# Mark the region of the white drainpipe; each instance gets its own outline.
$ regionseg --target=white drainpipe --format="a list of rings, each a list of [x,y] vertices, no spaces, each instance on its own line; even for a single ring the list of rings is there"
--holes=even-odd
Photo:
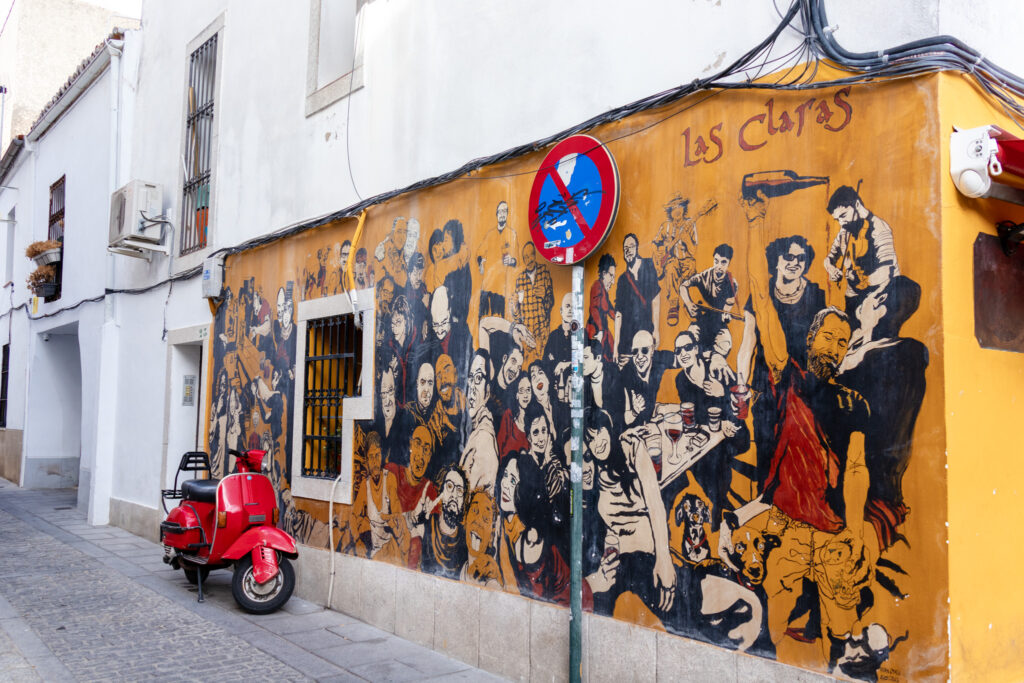
[[[121,131],[120,108],[120,101],[121,59],[124,40],[112,40],[107,42],[107,48],[110,55],[110,76],[111,80],[110,95],[110,108],[109,183],[111,196],[119,187],[120,135]],[[106,287],[114,290],[116,272],[114,254],[106,252],[107,270]],[[116,315],[116,300],[114,296],[107,296],[104,300],[105,313],[104,318],[106,322],[115,321]]]

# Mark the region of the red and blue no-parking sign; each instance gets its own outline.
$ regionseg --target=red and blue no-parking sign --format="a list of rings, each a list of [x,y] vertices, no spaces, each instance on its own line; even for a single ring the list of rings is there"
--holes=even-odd
[[[619,201],[619,175],[614,159],[606,147],[595,138],[585,135],[575,135],[559,143],[546,155],[534,180],[529,201],[529,214],[531,235],[538,252],[548,261],[562,264],[573,264],[583,260],[600,246],[609,232],[615,219]]]

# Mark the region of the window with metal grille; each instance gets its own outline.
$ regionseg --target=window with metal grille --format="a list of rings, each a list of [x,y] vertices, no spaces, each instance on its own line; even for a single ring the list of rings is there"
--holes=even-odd
[[[302,476],[318,478],[336,478],[340,472],[343,440],[342,436],[343,398],[358,396],[362,365],[363,332],[352,313],[309,320],[306,327],[303,404],[303,443]]]
[[[63,242],[64,238],[65,212],[65,176],[63,176],[50,186],[49,214],[48,225],[48,239]],[[56,292],[48,296],[43,299],[48,302],[60,299],[61,293],[63,254],[62,246],[61,259],[52,265],[55,270],[54,281],[56,285]]]
[[[180,254],[184,255],[206,247],[209,230],[209,214],[211,194],[211,162],[214,131],[214,103],[217,57],[217,35],[216,33],[191,54],[189,68],[189,82],[187,96],[185,151],[183,155],[184,169]]]
[[[9,343],[2,346],[2,361],[0,361],[0,428],[6,428],[7,424],[7,407],[8,385],[9,357]]]

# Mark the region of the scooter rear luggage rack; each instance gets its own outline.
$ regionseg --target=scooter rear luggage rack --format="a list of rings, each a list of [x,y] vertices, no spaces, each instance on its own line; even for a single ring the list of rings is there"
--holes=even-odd
[[[187,529],[176,523],[172,522],[165,521],[160,524],[160,530],[165,533],[180,534],[185,533]]]

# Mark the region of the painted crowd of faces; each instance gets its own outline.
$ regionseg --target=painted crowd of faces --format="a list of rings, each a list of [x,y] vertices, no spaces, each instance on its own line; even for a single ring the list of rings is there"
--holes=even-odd
[[[770,658],[784,646],[813,648],[826,670],[869,681],[909,633],[879,616],[883,603],[901,599],[906,572],[886,552],[905,540],[902,478],[909,462],[914,424],[924,395],[927,348],[899,331],[919,305],[920,289],[900,268],[889,225],[850,187],[840,187],[821,208],[839,231],[827,254],[816,254],[806,236],[763,237],[771,200],[762,190],[747,192],[742,202],[752,239],[763,239],[763,262],[734,273],[734,251],[749,245],[716,244],[711,262],[699,263],[693,254],[718,201],[673,196],[664,207],[664,221],[641,240],[631,233],[597,254],[598,274],[585,291],[583,524],[584,608]],[[398,217],[383,241],[352,251],[347,242],[322,249],[309,267],[271,297],[252,279],[230,297],[217,319],[218,358],[209,446],[220,469],[228,448],[261,447],[273,452],[273,473],[282,496],[283,526],[307,543],[327,546],[327,525],[291,504],[287,460],[295,366],[294,301],[341,293],[343,265],[352,257],[353,288],[375,288],[377,297],[375,418],[357,428],[353,505],[334,520],[337,550],[564,605],[569,603],[571,300],[553,287],[551,268],[513,227],[515,208],[502,201],[489,224],[466,228],[455,218],[425,235],[416,219]],[[826,307],[828,282],[845,290],[845,304]]]

